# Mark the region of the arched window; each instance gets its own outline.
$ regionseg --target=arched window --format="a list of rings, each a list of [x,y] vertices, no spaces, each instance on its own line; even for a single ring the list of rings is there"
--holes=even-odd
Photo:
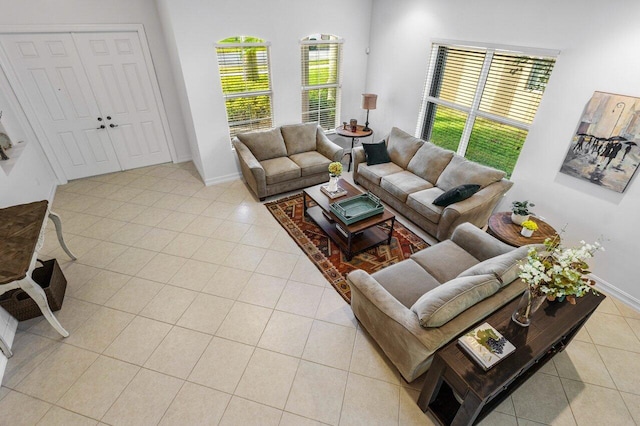
[[[318,122],[326,130],[331,130],[339,124],[340,116],[342,46],[343,40],[336,36],[324,34],[315,34],[301,39],[302,109],[302,122]]]
[[[234,36],[220,41],[216,44],[216,48],[221,84],[224,97],[231,137],[243,132],[260,129],[267,129],[272,127],[273,119],[272,96],[269,55],[269,43],[259,38],[247,36]]]

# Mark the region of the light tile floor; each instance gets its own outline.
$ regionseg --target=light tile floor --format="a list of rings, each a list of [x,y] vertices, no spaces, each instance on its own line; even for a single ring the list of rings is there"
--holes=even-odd
[[[0,392],[0,425],[136,424],[189,425],[201,424],[248,425],[380,424],[421,425],[434,423],[415,404],[423,379],[407,384],[355,319],[352,312],[261,203],[257,202],[240,180],[205,188],[191,163],[162,165],[75,181],[58,188],[53,207],[62,216],[67,242],[79,258],[71,263],[59,247],[51,225],[48,229],[43,253],[59,259],[69,283],[63,309],[55,314],[72,335],[64,340],[43,319],[21,322],[13,347],[16,355],[9,361]],[[640,313],[611,298],[607,298],[572,344],[503,403],[483,423],[487,425],[583,424],[629,425],[640,422]]]

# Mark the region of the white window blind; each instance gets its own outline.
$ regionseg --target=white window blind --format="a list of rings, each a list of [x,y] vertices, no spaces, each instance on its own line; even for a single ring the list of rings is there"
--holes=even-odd
[[[463,155],[470,159],[505,171],[510,176],[540,103],[555,62],[555,56],[527,53],[525,49],[521,51],[506,50],[493,47],[487,48],[471,47],[434,43],[432,51],[431,62],[424,93],[418,132],[422,138]]]
[[[301,40],[302,104],[302,122],[318,122],[325,131],[334,129],[338,124],[340,115],[341,81],[342,40],[336,36],[323,34],[309,36]]]
[[[224,39],[216,45],[220,77],[230,131],[230,136],[247,131],[272,128],[273,119],[272,96],[269,55],[269,44],[258,38],[241,36]]]

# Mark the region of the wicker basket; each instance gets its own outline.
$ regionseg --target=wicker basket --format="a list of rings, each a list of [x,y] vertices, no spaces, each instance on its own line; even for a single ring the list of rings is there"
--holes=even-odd
[[[35,282],[41,286],[45,292],[48,303],[52,311],[56,311],[61,309],[67,284],[66,280],[55,258],[47,261],[37,261],[44,265],[33,270],[32,277]],[[23,289],[15,289],[0,296],[0,306],[10,313],[14,317],[18,320],[22,321],[37,317],[43,314],[37,304],[28,295]]]

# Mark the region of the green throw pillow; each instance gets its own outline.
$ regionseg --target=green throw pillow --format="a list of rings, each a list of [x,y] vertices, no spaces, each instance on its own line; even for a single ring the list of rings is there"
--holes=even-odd
[[[474,184],[466,184],[458,186],[447,191],[442,194],[433,201],[433,205],[444,207],[457,202],[462,201],[470,197],[474,194],[480,189],[480,185]]]
[[[387,149],[385,142],[383,141],[377,143],[363,143],[362,145],[365,151],[367,165],[371,165],[387,163],[391,162]]]

